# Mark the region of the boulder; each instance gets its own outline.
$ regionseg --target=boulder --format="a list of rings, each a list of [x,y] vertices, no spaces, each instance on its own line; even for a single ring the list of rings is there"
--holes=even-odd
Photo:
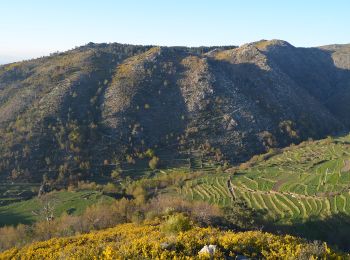
[[[205,245],[199,252],[198,254],[200,255],[203,254],[207,254],[211,257],[214,256],[216,249],[217,246],[215,245]]]

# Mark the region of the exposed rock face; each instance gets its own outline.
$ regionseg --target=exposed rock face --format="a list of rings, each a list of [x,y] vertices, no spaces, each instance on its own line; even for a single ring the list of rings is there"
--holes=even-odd
[[[124,158],[126,153],[131,154],[154,147],[170,150],[174,153],[188,149],[219,149],[231,161],[240,161],[274,146],[282,146],[311,137],[316,138],[342,131],[348,131],[350,126],[350,47],[346,45],[336,45],[317,48],[296,48],[285,41],[273,40],[247,44],[240,47],[193,48],[140,46],[113,44],[89,44],[71,51],[40,59],[0,66],[0,171],[15,176],[41,176],[40,172],[49,170],[63,175],[73,168],[88,168],[107,160]]]

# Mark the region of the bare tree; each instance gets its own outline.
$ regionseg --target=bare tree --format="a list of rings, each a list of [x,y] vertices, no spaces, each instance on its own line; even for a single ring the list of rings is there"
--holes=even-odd
[[[32,213],[36,216],[49,222],[50,221],[54,220],[54,212],[56,207],[57,201],[57,199],[53,196],[51,194],[47,194],[40,197],[40,201],[41,207],[39,210],[32,211]]]

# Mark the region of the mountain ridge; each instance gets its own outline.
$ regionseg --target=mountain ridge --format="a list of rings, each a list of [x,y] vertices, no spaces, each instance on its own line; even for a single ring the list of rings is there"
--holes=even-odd
[[[180,47],[141,46],[117,44],[89,44],[69,51],[38,59],[0,66],[0,156],[0,169],[4,176],[16,178],[41,178],[40,171],[58,173],[61,168],[75,169],[79,172],[90,170],[93,164],[125,160],[126,155],[137,158],[139,154],[150,148],[170,150],[174,155],[198,150],[205,156],[215,155],[220,160],[227,160],[233,163],[243,161],[253,155],[274,147],[279,147],[311,138],[319,138],[332,134],[349,131],[350,119],[347,114],[348,104],[350,100],[350,62],[348,45],[327,46],[316,48],[297,48],[281,40],[252,42],[241,46],[207,47],[190,48]]]

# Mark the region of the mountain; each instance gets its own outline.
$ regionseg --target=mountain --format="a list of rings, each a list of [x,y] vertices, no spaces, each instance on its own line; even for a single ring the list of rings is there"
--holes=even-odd
[[[4,178],[41,180],[44,173],[57,177],[101,173],[105,166],[141,157],[143,152],[151,148],[158,153],[166,151],[174,158],[178,156],[197,156],[227,160],[233,163],[243,161],[255,154],[263,152],[272,147],[279,147],[311,138],[320,138],[328,135],[349,131],[350,121],[348,114],[350,99],[350,45],[335,45],[313,48],[297,48],[284,41],[277,40],[263,41],[238,46],[188,48],[182,47],[139,46],[116,44],[89,44],[69,51],[52,55],[48,57],[0,66],[0,170]]]

